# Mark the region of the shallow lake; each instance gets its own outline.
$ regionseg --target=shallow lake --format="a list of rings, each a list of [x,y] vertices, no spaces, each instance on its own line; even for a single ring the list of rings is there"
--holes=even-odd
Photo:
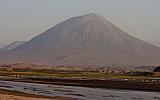
[[[160,97],[160,93],[158,92],[145,92],[139,91],[121,90],[106,89],[98,88],[89,88],[83,87],[67,86],[44,84],[30,83],[18,82],[4,81],[0,81],[0,89],[4,89],[18,91],[26,93],[30,93],[34,94],[50,96],[59,96],[75,98],[75,100],[77,99],[78,100],[160,100],[160,99],[154,97]]]

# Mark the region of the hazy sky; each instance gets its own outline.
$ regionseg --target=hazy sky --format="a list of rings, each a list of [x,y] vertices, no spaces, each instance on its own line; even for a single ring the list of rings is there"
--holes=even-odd
[[[10,42],[18,40],[28,40],[44,31],[58,23],[67,19],[74,16],[86,14],[91,13],[96,13],[101,15],[111,22],[127,32],[142,39],[146,41],[153,42],[160,42],[160,0],[0,0],[0,42],[10,43]]]

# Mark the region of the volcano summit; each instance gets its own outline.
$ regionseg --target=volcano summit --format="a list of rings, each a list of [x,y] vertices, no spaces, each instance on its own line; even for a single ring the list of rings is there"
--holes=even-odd
[[[120,29],[102,17],[96,14],[90,14],[82,16],[74,17],[63,22],[44,32],[38,36],[34,38],[20,46],[14,49],[0,53],[0,64],[22,63],[43,64],[50,65],[83,66],[102,65],[100,66],[117,65],[147,65],[160,64],[160,48],[157,47],[145,42],[130,35]]]

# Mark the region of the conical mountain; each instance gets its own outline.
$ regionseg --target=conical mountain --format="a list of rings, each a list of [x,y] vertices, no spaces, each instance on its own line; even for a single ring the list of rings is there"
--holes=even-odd
[[[22,45],[14,49],[7,52],[0,53],[0,63],[26,63],[41,64],[56,65],[77,66],[81,65],[82,66],[87,65],[85,66],[100,65],[104,66],[111,65],[139,65],[156,64],[160,64],[160,48],[157,47],[136,38],[128,34],[109,22],[101,16],[94,14],[90,14],[82,16],[74,17],[63,22],[44,32],[43,33]]]

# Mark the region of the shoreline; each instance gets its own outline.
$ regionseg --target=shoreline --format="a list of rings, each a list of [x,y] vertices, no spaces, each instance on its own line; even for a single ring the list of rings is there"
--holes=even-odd
[[[108,80],[79,80],[63,79],[44,79],[33,78],[29,79],[0,79],[1,80],[6,81],[23,82],[30,83],[47,84],[61,85],[66,86],[73,86],[86,87],[97,88],[114,89],[126,90],[141,91],[156,92],[160,92],[160,81],[155,82],[151,81],[146,82],[145,80],[145,82],[132,80],[112,80],[114,79]]]
[[[0,94],[9,95],[13,95],[20,96],[33,98],[37,98],[50,99],[56,99],[62,100],[62,98],[63,97],[52,97],[40,95],[31,94],[27,93],[20,92],[18,91],[14,91],[10,90],[0,89]],[[60,99],[60,98],[61,98],[61,99]]]
[[[25,93],[17,91],[8,90],[2,89],[0,89],[0,96],[0,100],[2,99],[5,100],[16,100],[14,99],[23,100],[33,100],[31,99],[36,100],[72,100],[74,99],[64,97],[60,97],[56,96],[58,97],[53,97],[40,95]],[[1,98],[1,97],[5,97],[3,98]]]
[[[59,95],[59,97],[55,95],[56,96],[51,97],[46,96],[42,96],[41,94],[36,95],[28,93],[17,92],[16,89],[14,89],[10,91],[11,90],[6,90],[0,89],[0,100],[79,100],[79,98],[75,98],[69,97],[70,98],[61,97],[61,95]],[[152,100],[154,98],[155,100],[159,100],[160,98],[157,94],[157,92],[151,92],[152,96],[148,95],[144,96],[145,95],[141,95],[145,93],[147,94],[147,90],[146,92],[141,91],[139,97],[137,94],[132,94],[134,95],[128,96],[128,95],[124,93],[123,96],[119,96],[119,94],[116,94],[119,93],[118,91],[123,91],[123,89],[111,89],[111,88],[108,90],[112,92],[108,92],[105,93],[106,95],[103,94],[104,91],[101,91],[102,95],[101,96],[105,98],[116,97],[117,97],[122,100],[124,100],[121,98],[129,98],[133,99],[134,97],[136,100],[136,95],[138,96],[137,98],[144,98],[146,100]],[[30,80],[31,81],[27,80],[25,80],[25,83],[23,80],[19,80],[20,83],[17,83],[18,86],[24,83],[27,87],[27,83],[33,83],[37,83],[37,87],[39,82],[39,86],[40,84],[44,84],[43,82],[45,82],[46,85],[48,84],[49,85],[53,84],[54,86],[54,84],[50,82],[51,83],[48,83],[45,81],[41,82],[39,81]],[[11,83],[8,84],[13,84],[12,83],[12,81],[14,86],[14,82],[18,82],[18,80],[12,80],[14,81],[9,80],[11,81],[8,80],[8,82],[11,82]],[[4,79],[4,83],[6,83],[7,85],[7,81],[5,81]],[[71,84],[69,85],[67,86],[74,86]],[[82,96],[87,97],[86,95],[82,95]],[[84,86],[86,87],[90,87],[92,86]],[[91,87],[94,88],[96,89],[97,86],[95,87]],[[92,92],[92,89],[91,91],[90,91],[86,93]],[[3,81],[0,82],[2,82],[2,86],[3,86]],[[132,92],[137,92],[135,91],[129,91]],[[118,92],[116,93],[115,93],[116,90]],[[95,92],[94,93],[93,91],[93,95],[96,95],[94,94]],[[79,93],[75,94],[78,95],[79,95]],[[71,88],[75,88],[77,87],[73,87]],[[97,91],[98,93],[100,92],[98,91]],[[57,83],[59,84],[58,81]],[[117,85],[119,86],[118,83]],[[91,100],[93,99],[88,99]],[[94,82],[93,84],[95,84]],[[78,83],[77,85],[79,85]],[[82,85],[84,85],[83,83]],[[105,90],[107,91],[107,89]],[[100,100],[99,98],[98,100]],[[64,87],[64,84],[63,85]],[[149,98],[151,99],[148,99]],[[94,91],[94,89],[93,90]]]

